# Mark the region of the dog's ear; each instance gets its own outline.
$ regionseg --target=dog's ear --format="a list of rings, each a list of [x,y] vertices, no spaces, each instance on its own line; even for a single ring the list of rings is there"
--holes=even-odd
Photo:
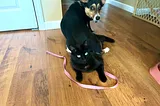
[[[81,2],[86,3],[89,1],[87,0],[80,0]]]
[[[106,2],[106,0],[101,0],[102,4],[105,4]]]

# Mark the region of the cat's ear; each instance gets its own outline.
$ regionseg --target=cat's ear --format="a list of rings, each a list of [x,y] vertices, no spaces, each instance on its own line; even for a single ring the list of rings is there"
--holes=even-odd
[[[88,46],[89,44],[87,40],[85,41],[84,41],[82,46],[84,49],[88,49]]]
[[[88,40],[84,41],[83,45],[85,46],[83,47],[88,47],[88,41],[86,41]]]
[[[70,44],[69,48],[71,51],[71,52],[75,53],[77,51],[75,47],[71,45]]]

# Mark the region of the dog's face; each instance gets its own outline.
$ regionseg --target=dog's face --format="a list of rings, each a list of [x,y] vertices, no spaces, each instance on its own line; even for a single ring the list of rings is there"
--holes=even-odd
[[[105,0],[80,0],[85,3],[85,11],[86,15],[92,19],[93,19],[94,22],[98,22],[100,19],[100,13],[101,9],[105,3],[107,1]]]

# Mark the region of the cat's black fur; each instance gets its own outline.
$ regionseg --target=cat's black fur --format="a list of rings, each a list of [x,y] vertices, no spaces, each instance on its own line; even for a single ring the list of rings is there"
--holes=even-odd
[[[80,45],[79,43],[78,45],[76,44],[68,45],[70,50],[71,50],[71,64],[76,73],[76,78],[78,81],[82,81],[83,78],[82,73],[83,72],[90,72],[96,70],[98,74],[101,81],[104,82],[107,80],[107,79],[104,73],[104,65],[102,55],[102,43],[106,41],[109,42],[114,42],[114,40],[105,36],[101,35],[97,35],[92,33],[93,34],[89,34],[89,35],[84,42],[84,43]]]

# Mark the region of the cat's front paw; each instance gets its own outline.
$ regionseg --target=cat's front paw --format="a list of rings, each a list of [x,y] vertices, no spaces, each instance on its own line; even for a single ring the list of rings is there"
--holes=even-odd
[[[76,75],[76,80],[79,82],[81,82],[83,78],[82,75],[78,75],[77,77]]]
[[[106,82],[107,80],[106,76],[102,77],[100,77],[100,79],[102,82]]]

